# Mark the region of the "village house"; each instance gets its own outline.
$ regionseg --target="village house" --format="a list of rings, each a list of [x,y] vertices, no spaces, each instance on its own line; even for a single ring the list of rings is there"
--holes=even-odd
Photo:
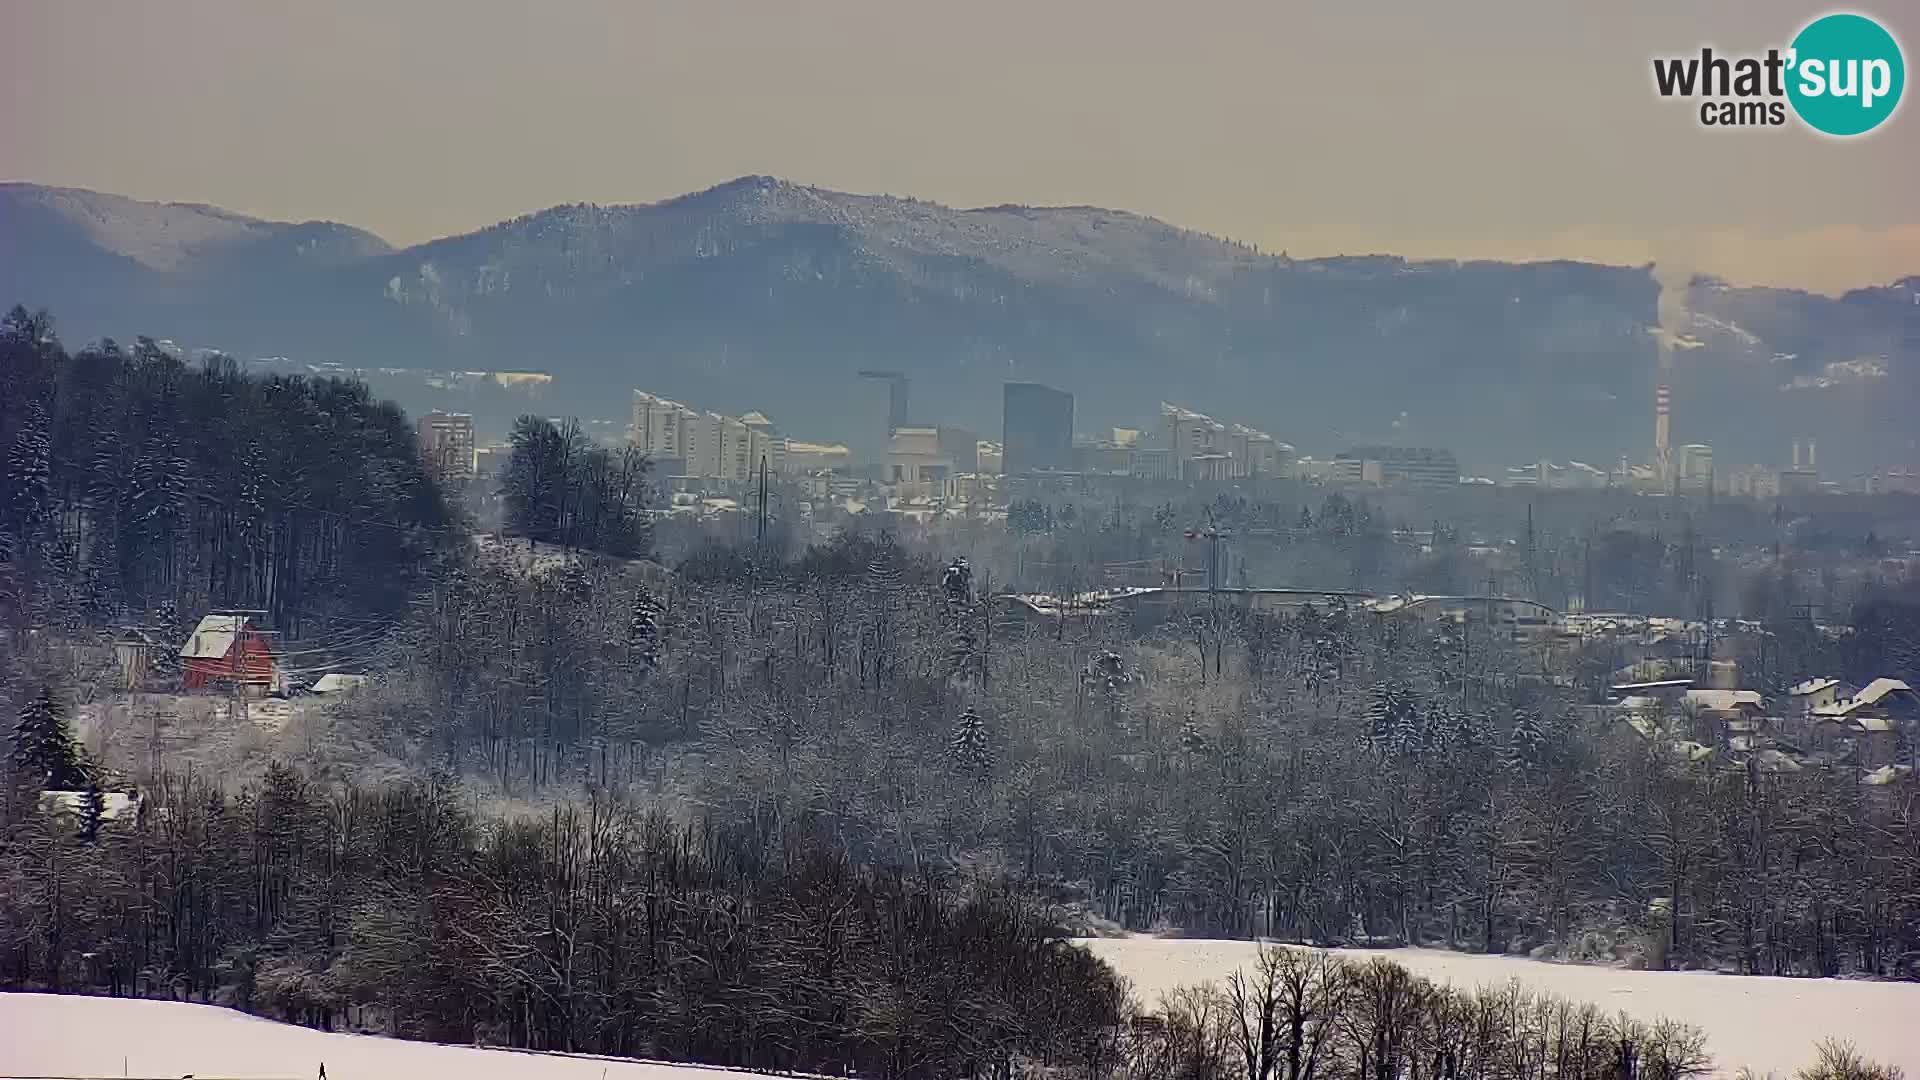
[[[1811,708],[1809,715],[1813,741],[1824,748],[1845,753],[1855,763],[1869,770],[1890,766],[1913,766],[1918,752],[1915,743],[1920,740],[1920,695],[1902,679],[1877,678],[1853,695]]]
[[[204,616],[178,653],[183,665],[182,686],[188,690],[233,687],[244,689],[264,689],[273,686],[277,678],[273,651],[265,633],[259,630],[247,614],[220,613]]]
[[[1746,690],[1695,688],[1685,691],[1680,703],[1683,714],[1691,720],[1693,738],[1709,745],[1732,746],[1737,738],[1749,746],[1756,745],[1755,738],[1764,731],[1764,699],[1758,691]]]

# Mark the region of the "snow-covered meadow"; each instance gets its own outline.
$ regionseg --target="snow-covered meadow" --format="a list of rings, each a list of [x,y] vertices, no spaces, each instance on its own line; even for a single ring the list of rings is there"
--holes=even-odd
[[[371,1036],[330,1033],[275,1022],[212,1006],[152,1000],[0,993],[0,1078],[31,1076],[92,1077],[241,1077],[259,1080],[315,1080],[323,1063],[329,1080],[719,1080],[760,1075],[695,1065],[674,1065],[440,1045]]]
[[[1903,1067],[1909,1076],[1920,1076],[1920,984],[1864,981],[1720,975],[1702,972],[1655,972],[1420,949],[1353,950],[1338,953],[1362,961],[1380,955],[1432,980],[1467,987],[1518,980],[1532,988],[1649,1020],[1663,1015],[1702,1028],[1719,1071],[1728,1074],[1743,1066],[1784,1075],[1812,1060],[1815,1042],[1828,1036],[1847,1040],[1871,1058]],[[1169,989],[1221,981],[1253,959],[1259,946],[1247,941],[1165,939],[1137,936],[1111,939],[1087,939],[1083,943],[1132,982],[1137,998],[1151,1006]]]
[[[718,1068],[451,1046],[324,1032],[274,1022],[217,1007],[173,1002],[34,994],[0,994],[0,1077],[35,1076],[146,1077],[215,1076],[294,1080],[316,1077],[324,1061],[329,1080],[457,1077],[461,1080],[717,1080],[756,1075]],[[1693,972],[1650,972],[1415,949],[1339,951],[1355,960],[1383,956],[1437,981],[1468,987],[1517,979],[1530,987],[1648,1019],[1663,1015],[1702,1027],[1721,1074],[1746,1066],[1784,1076],[1811,1059],[1814,1042],[1828,1036],[1852,1041],[1864,1054],[1920,1077],[1920,984],[1730,976]],[[1083,942],[1130,980],[1145,1005],[1175,987],[1219,981],[1252,959],[1258,946],[1244,941],[1162,939],[1136,936]]]

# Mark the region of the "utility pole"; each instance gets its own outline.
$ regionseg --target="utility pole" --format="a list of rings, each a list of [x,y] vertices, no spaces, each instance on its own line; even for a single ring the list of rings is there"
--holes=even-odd
[[[1530,500],[1527,509],[1526,544],[1527,578],[1528,598],[1538,600],[1538,585],[1536,550],[1536,539],[1533,504]]]
[[[1209,585],[1209,618],[1215,641],[1215,672],[1217,677],[1222,674],[1223,635],[1221,631],[1218,600],[1219,576],[1220,532],[1210,506],[1207,510],[1208,525],[1207,532],[1210,542]]]
[[[1592,536],[1591,526],[1583,546],[1583,573],[1582,596],[1582,611],[1591,612],[1594,608],[1592,568],[1591,558]]]
[[[988,686],[990,675],[990,662],[993,626],[995,613],[991,583],[991,574],[990,570],[983,573],[982,594],[984,599],[985,621],[980,669],[983,693]]]
[[[759,465],[758,506],[758,518],[756,540],[756,547],[764,547],[767,518],[767,457],[763,453]]]

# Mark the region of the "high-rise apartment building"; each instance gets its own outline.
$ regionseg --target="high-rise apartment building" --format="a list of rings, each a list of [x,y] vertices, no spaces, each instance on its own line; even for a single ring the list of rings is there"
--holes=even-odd
[[[693,428],[699,417],[696,411],[678,402],[636,390],[633,395],[631,440],[634,445],[655,461],[688,459]]]
[[[1040,384],[1008,382],[1004,385],[1003,440],[1003,467],[1006,474],[1017,475],[1042,471],[1071,471],[1075,461],[1073,442],[1074,402],[1072,394]]]
[[[420,453],[428,468],[442,481],[450,482],[471,480],[475,474],[475,445],[472,415],[447,413],[436,410],[420,417],[416,424],[416,435]]]
[[[1681,490],[1692,492],[1708,492],[1713,484],[1713,465],[1712,450],[1710,446],[1698,443],[1685,445],[1680,448],[1678,462],[1678,485]]]

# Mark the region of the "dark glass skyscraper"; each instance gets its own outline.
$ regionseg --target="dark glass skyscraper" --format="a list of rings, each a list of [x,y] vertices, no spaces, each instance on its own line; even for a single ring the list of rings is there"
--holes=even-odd
[[[1073,466],[1073,436],[1074,400],[1072,394],[1040,384],[1009,382],[1004,387],[1003,471],[1010,476],[1045,470],[1071,470]]]

